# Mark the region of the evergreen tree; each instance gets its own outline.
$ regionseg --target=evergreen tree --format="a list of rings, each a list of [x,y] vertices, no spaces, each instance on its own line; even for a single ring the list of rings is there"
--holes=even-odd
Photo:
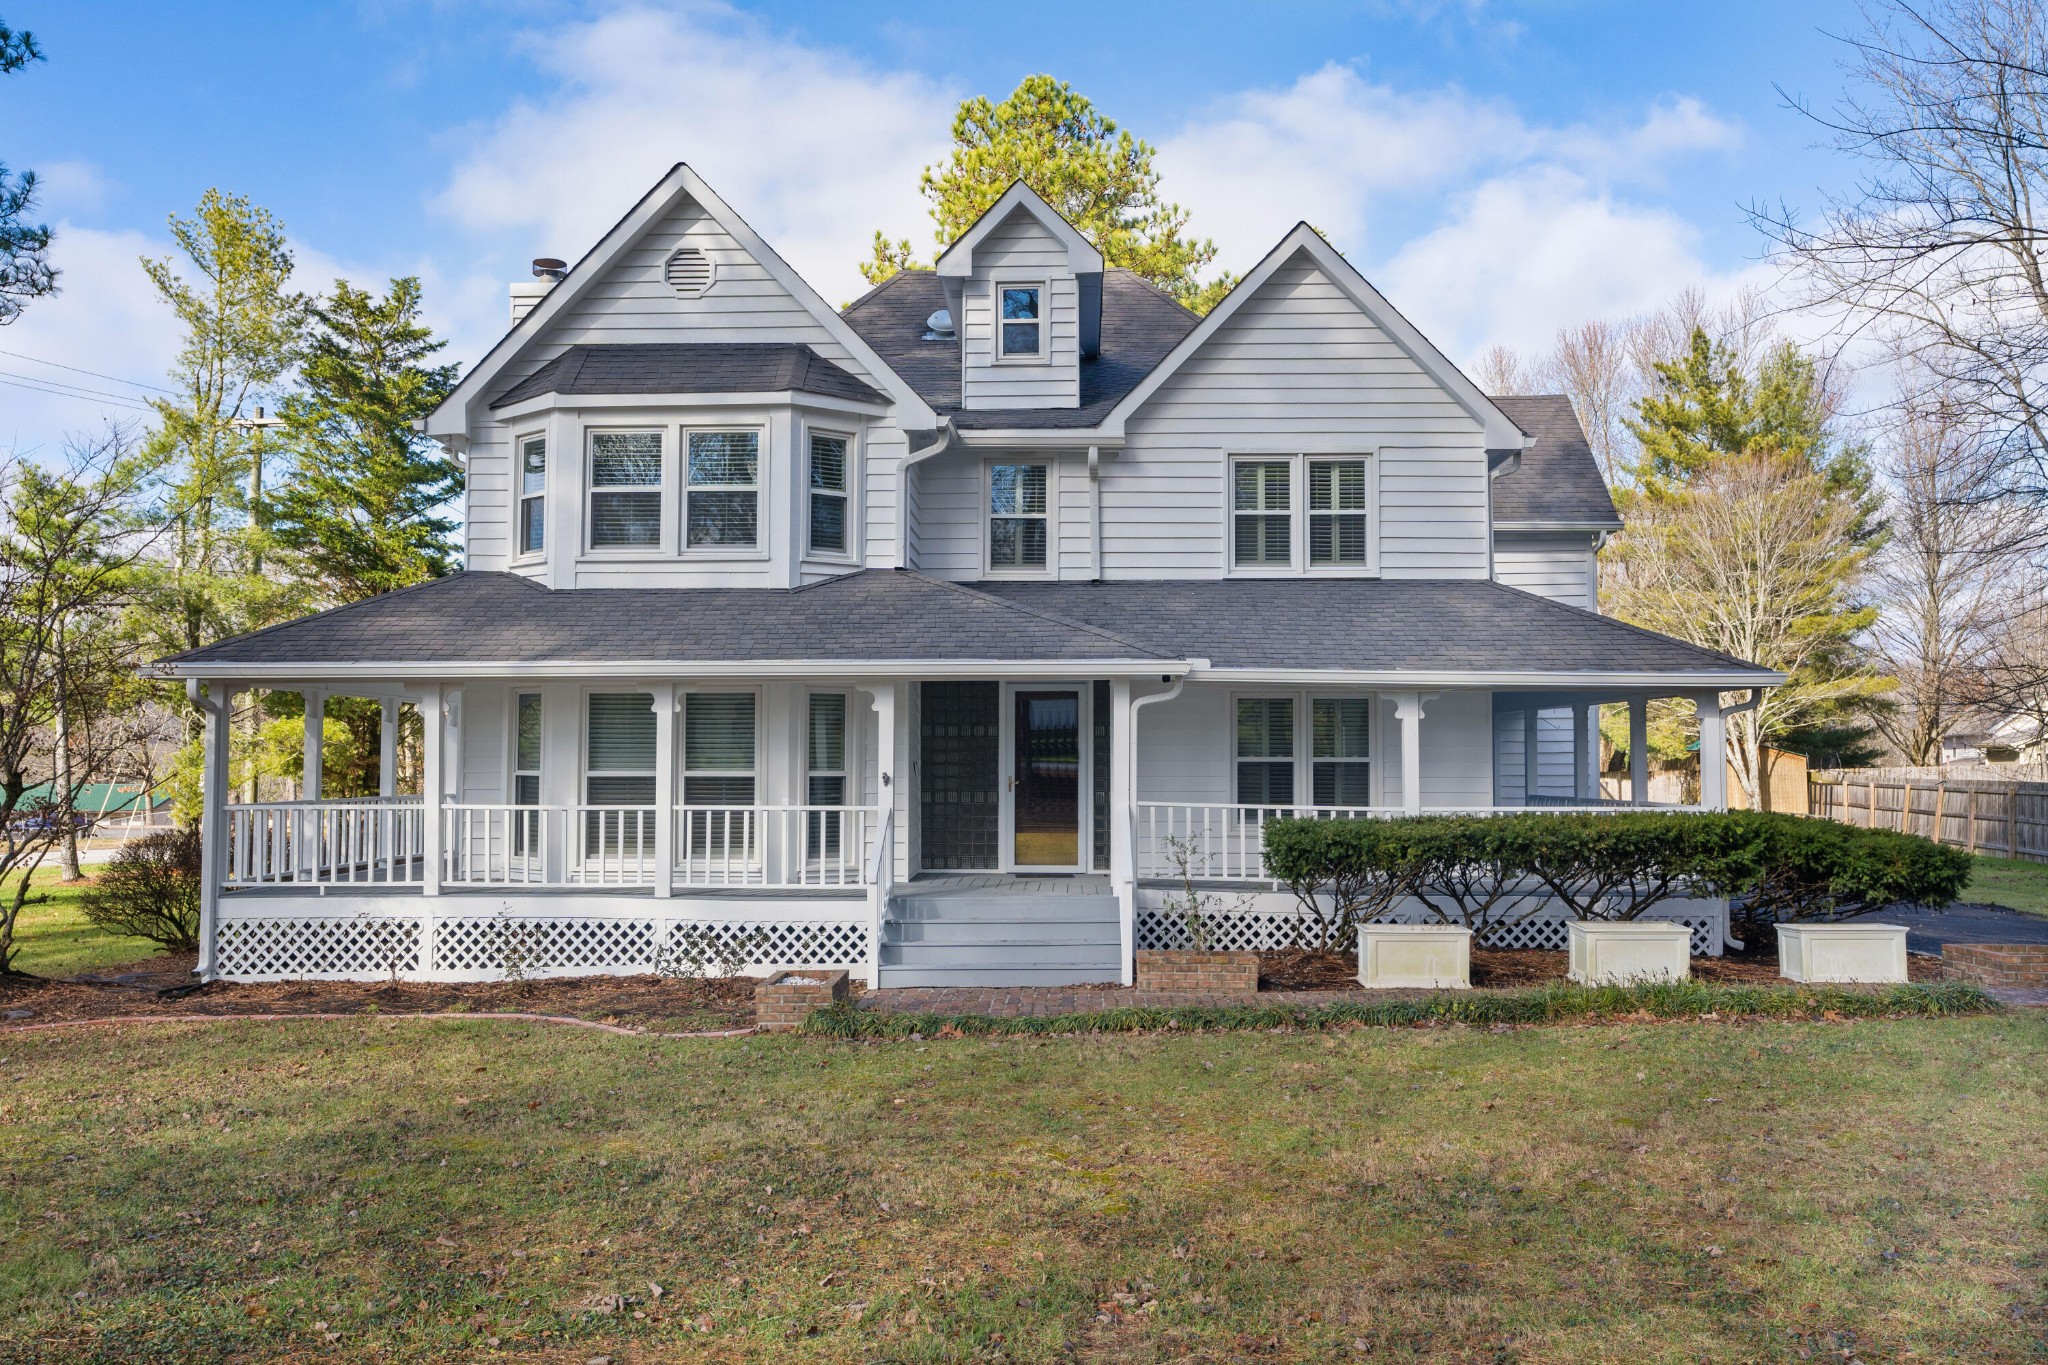
[[[37,180],[32,170],[10,175],[4,163],[0,163],[0,324],[11,322],[20,315],[24,301],[55,292],[57,273],[46,257],[52,234],[47,226],[26,221],[35,203]],[[0,21],[0,76],[11,74],[44,57],[32,33],[11,30]]]
[[[954,147],[948,162],[924,170],[920,189],[929,203],[941,251],[958,237],[1020,179],[1058,211],[1101,251],[1108,266],[1130,269],[1199,312],[1214,306],[1235,281],[1228,274],[1204,284],[1199,275],[1216,257],[1214,242],[1187,235],[1188,212],[1159,198],[1154,148],[1098,113],[1087,98],[1047,74],[1030,75],[1000,104],[979,95],[962,103],[953,122]],[[877,231],[871,259],[860,267],[871,284],[918,265],[909,240],[891,241]]]
[[[1788,673],[1757,709],[1732,718],[1730,757],[1743,790],[1755,803],[1764,784],[1762,752],[1766,747],[1840,748],[1868,730],[1860,718],[1890,684],[1862,664],[1853,642],[1875,617],[1860,588],[1880,533],[1870,471],[1862,448],[1837,437],[1830,402],[1811,359],[1789,344],[1776,346],[1747,371],[1729,349],[1695,328],[1683,355],[1655,366],[1656,383],[1627,425],[1642,447],[1631,486],[1617,492],[1626,527],[1606,558],[1605,605],[1619,618]]]
[[[293,468],[287,486],[273,502],[271,531],[277,544],[298,559],[316,597],[324,603],[356,600],[447,574],[456,560],[455,521],[445,509],[461,487],[462,469],[413,428],[454,387],[458,366],[426,363],[444,346],[419,319],[421,288],[417,278],[394,279],[383,299],[343,282],[309,309],[311,325],[296,355],[300,387],[282,406]]]

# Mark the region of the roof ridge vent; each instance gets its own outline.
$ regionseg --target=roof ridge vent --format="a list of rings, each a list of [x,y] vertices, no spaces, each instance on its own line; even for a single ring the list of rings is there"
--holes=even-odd
[[[697,297],[707,292],[715,280],[715,265],[703,250],[690,246],[683,246],[675,250],[667,259],[664,270],[665,280],[682,297]]]

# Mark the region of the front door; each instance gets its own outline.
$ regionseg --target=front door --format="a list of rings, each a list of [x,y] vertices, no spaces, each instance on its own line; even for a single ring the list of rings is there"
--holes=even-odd
[[[1010,765],[1007,783],[1011,818],[1011,864],[1017,870],[1074,871],[1080,869],[1082,850],[1083,735],[1081,697],[1079,689],[1018,689],[1012,691]]]

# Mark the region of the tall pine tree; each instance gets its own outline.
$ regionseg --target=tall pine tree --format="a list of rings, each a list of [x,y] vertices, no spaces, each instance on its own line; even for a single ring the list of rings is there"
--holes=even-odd
[[[428,363],[444,346],[420,320],[421,282],[411,277],[395,279],[382,299],[340,280],[331,295],[310,305],[310,328],[296,355],[301,387],[282,405],[293,472],[272,506],[271,534],[279,547],[297,558],[317,597],[330,604],[369,597],[447,574],[456,562],[455,522],[447,505],[461,491],[462,469],[412,428],[454,387],[459,367]]]

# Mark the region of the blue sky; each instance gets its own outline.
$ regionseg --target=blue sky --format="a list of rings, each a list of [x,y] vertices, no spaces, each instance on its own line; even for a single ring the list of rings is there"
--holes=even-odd
[[[141,390],[77,373],[159,384],[177,336],[134,261],[169,249],[164,220],[214,185],[253,197],[288,226],[308,286],[416,272],[457,359],[473,361],[503,327],[505,287],[535,254],[576,255],[673,160],[690,160],[833,301],[861,288],[853,267],[875,227],[928,244],[916,170],[943,152],[952,106],[967,93],[1003,94],[1027,71],[1052,71],[1159,148],[1165,188],[1242,271],[1299,218],[1314,222],[1459,361],[1496,342],[1537,348],[1561,325],[1653,307],[1686,286],[1721,294],[1768,280],[1741,206],[1780,198],[1809,208],[1852,175],[1775,88],[1826,106],[1840,96],[1838,33],[1858,23],[1850,2],[1677,4],[1591,0],[989,5],[931,3],[582,4],[375,0],[353,5],[0,1],[0,19],[38,34],[50,60],[0,83],[0,161],[41,172],[66,290],[0,333],[0,380],[32,374],[131,397]],[[0,385],[0,446],[47,450],[127,407]]]

